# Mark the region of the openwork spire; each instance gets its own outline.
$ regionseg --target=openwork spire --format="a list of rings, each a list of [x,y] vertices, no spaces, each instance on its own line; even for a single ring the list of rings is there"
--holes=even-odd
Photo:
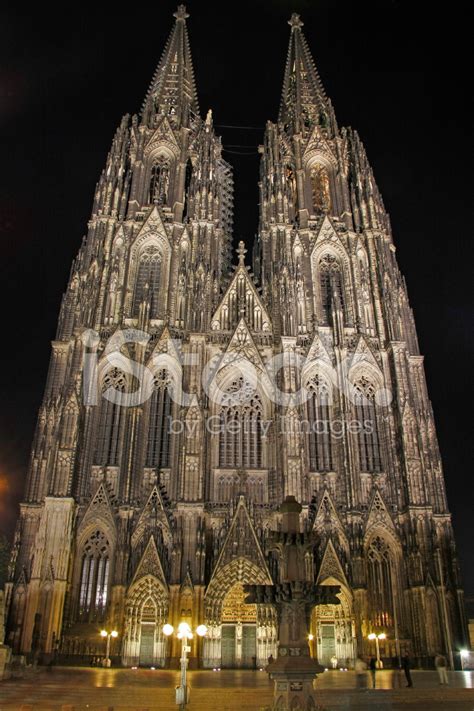
[[[305,127],[310,127],[316,123],[323,123],[327,121],[328,101],[314,62],[302,31],[303,23],[298,14],[294,13],[288,23],[291,27],[290,41],[285,71],[282,95],[279,114],[279,122],[290,125],[298,132],[301,128],[301,122]]]
[[[187,106],[195,114],[199,114],[199,108],[188,34],[186,26],[186,20],[189,16],[184,5],[179,5],[174,15],[176,20],[153,78],[146,96],[145,105],[152,101],[155,110],[167,114],[181,114],[183,109]]]

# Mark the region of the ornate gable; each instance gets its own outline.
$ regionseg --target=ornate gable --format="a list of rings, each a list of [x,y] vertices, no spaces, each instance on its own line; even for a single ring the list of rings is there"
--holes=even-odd
[[[371,347],[363,335],[360,336],[353,355],[351,361],[350,367],[353,368],[362,364],[367,365],[370,367],[375,367],[380,373],[380,367]]]
[[[150,538],[137,567],[131,583],[132,585],[145,576],[152,576],[158,579],[164,586],[166,588],[167,584],[162,565],[153,535]]]
[[[79,531],[83,531],[87,527],[92,524],[98,524],[102,523],[109,531],[115,532],[116,528],[111,503],[104,483],[102,481],[97,489],[85,512],[84,516],[79,527]]]
[[[240,262],[231,281],[224,294],[211,320],[211,329],[228,331],[233,329],[244,317],[251,330],[257,332],[270,332],[270,317],[254,284],[243,261],[244,248],[240,247]]]
[[[369,509],[366,522],[365,533],[366,535],[374,528],[382,527],[388,530],[393,534],[397,532],[392,518],[383,500],[381,492],[376,488]]]
[[[180,149],[175,136],[168,119],[165,114],[146,145],[145,150],[145,155],[149,155],[149,154],[163,146],[170,150],[175,156],[179,155]]]
[[[148,241],[156,240],[158,237],[158,242],[164,239],[169,250],[170,247],[169,240],[167,231],[165,227],[156,204],[150,211],[133,241],[132,250],[132,255]]]
[[[348,543],[341,520],[327,488],[323,494],[314,519],[313,529],[322,537],[327,537],[336,534],[343,545],[347,547]]]
[[[244,496],[240,496],[235,513],[212,574],[211,581],[215,578],[219,571],[235,559],[246,559],[252,562],[271,579],[267,564],[246,505]]]
[[[345,574],[333,544],[331,540],[329,540],[326,546],[317,577],[317,584],[320,584],[328,578],[334,578],[349,587]]]
[[[162,495],[156,484],[152,489],[138,519],[137,524],[131,538],[132,547],[134,548],[143,537],[147,529],[160,526],[165,538],[169,538],[171,535],[168,513],[165,507]]]

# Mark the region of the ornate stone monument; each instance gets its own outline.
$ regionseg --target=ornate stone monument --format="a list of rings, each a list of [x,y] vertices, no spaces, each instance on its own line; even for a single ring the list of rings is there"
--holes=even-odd
[[[299,519],[302,507],[293,496],[287,496],[280,508],[282,516],[282,528],[270,536],[267,550],[275,552],[278,558],[279,581],[272,585],[245,585],[246,603],[274,605],[277,611],[279,648],[277,659],[269,664],[268,670],[274,682],[274,711],[312,711],[316,709],[316,702],[313,684],[317,674],[324,670],[310,655],[308,640],[310,616],[314,606],[320,604],[339,604],[337,594],[340,590],[339,586],[325,586],[317,585],[310,579],[312,568],[308,563],[312,558],[312,552],[316,542],[315,533],[301,533]]]

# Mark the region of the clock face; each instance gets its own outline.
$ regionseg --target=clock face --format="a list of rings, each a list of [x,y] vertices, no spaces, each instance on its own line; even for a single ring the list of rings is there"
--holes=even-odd
[[[279,655],[282,656],[286,656],[287,654],[287,649],[285,647],[281,647],[279,650]]]

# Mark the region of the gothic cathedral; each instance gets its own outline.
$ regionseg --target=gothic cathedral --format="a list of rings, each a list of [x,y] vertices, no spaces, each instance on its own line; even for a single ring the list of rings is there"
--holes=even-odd
[[[260,222],[250,270],[242,242],[232,263],[233,174],[214,130],[212,112],[200,118],[184,9],[181,5],[140,113],[122,118],[97,186],[87,234],[74,261],[63,299],[15,537],[8,585],[8,642],[17,653],[36,652],[74,662],[102,652],[101,628],[118,630],[111,649],[115,662],[127,666],[169,666],[180,656],[177,644],[163,635],[163,623],[207,624],[208,634],[192,642],[191,665],[206,667],[247,667],[277,655],[276,619],[272,606],[244,604],[244,584],[273,582],[279,569],[265,543],[271,530],[279,526],[278,506],[290,494],[303,504],[301,527],[316,532],[318,544],[305,561],[308,579],[340,587],[340,605],[316,605],[311,618],[310,652],[326,665],[333,656],[349,667],[357,655],[374,653],[367,634],[385,632],[380,654],[391,659],[407,651],[425,665],[439,649],[450,655],[467,639],[463,595],[432,410],[405,283],[399,270],[389,221],[362,143],[355,130],[339,127],[310,53],[298,14],[293,16],[278,121],[267,123],[260,153]]]

